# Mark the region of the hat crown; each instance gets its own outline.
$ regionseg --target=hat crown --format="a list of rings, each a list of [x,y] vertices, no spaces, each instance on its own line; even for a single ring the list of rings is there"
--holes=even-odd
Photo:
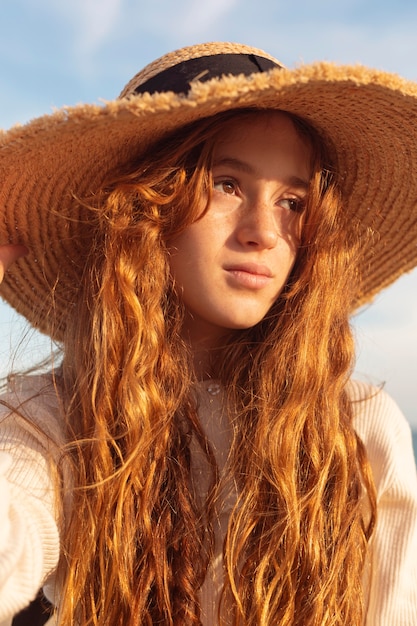
[[[200,60],[204,61],[204,57],[211,57],[223,55],[243,55],[257,57],[268,62],[269,67],[264,69],[270,69],[273,67],[285,67],[277,59],[260,49],[242,44],[227,42],[213,42],[209,43],[184,47],[164,55],[147,65],[141,70],[126,84],[118,98],[124,98],[139,93],[143,93],[147,89],[140,89],[143,85],[160,74],[168,71],[178,65],[194,60]],[[231,73],[225,67],[224,74]],[[163,89],[167,91],[170,89]]]

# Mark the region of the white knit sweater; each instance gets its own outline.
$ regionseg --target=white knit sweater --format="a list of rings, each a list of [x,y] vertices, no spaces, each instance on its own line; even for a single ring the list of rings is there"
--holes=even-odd
[[[20,406],[19,411],[30,419],[31,424],[0,406],[0,626],[9,626],[13,617],[33,599],[42,584],[50,598],[53,587],[55,570],[59,555],[59,530],[56,522],[54,485],[48,459],[57,455],[53,440],[59,445],[64,442],[58,401],[48,377],[29,377],[17,380],[3,399],[11,406]],[[395,403],[382,391],[373,390],[362,383],[352,382],[349,388],[355,409],[355,428],[365,444],[373,472],[378,495],[378,520],[371,547],[369,569],[370,573],[366,626],[417,626],[417,480],[411,441],[410,428]],[[220,469],[224,468],[229,443],[228,430],[221,408],[221,396],[207,396],[203,382],[200,391],[200,417],[215,450]],[[214,625],[218,591],[221,586],[221,556],[219,550],[202,591],[202,608],[206,626]],[[234,490],[228,485],[220,512],[216,539],[219,547],[226,527],[229,510],[234,500]],[[193,469],[195,484],[204,488],[205,471],[202,459],[195,453]]]

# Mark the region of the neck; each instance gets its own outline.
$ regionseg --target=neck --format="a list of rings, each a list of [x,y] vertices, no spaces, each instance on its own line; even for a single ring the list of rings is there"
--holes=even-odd
[[[211,362],[210,355],[199,352],[200,353],[194,353],[193,363],[194,365],[194,369],[197,380],[201,381],[210,379],[216,377],[211,366]]]
[[[209,323],[204,322],[200,319],[196,319],[190,314],[186,314],[182,328],[182,335],[183,339],[188,345],[193,356],[194,369],[197,380],[205,380],[218,377],[218,372],[217,361],[222,348],[228,343],[229,338],[235,331],[215,326]]]
[[[217,341],[214,341],[213,338],[190,336],[190,333],[184,333],[183,338],[189,346],[192,354],[195,375],[198,380],[206,380],[218,377],[219,371],[218,364],[218,360],[221,356],[222,352],[221,348],[226,344],[226,336],[219,337]]]

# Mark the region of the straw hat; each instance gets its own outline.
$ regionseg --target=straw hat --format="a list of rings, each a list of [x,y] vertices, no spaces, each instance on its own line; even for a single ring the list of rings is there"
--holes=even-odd
[[[417,85],[393,75],[356,66],[350,67],[319,63],[288,70],[266,53],[246,46],[227,43],[214,43],[189,47],[167,55],[149,65],[130,81],[119,98],[103,105],[90,104],[66,108],[0,134],[0,242],[25,243],[31,252],[11,267],[1,288],[1,295],[33,324],[58,340],[62,338],[67,316],[72,310],[91,235],[83,211],[73,197],[86,197],[98,190],[108,172],[145,152],[152,143],[185,124],[232,108],[265,107],[290,111],[309,121],[337,150],[336,156],[346,210],[374,233],[373,246],[363,252],[363,282],[358,286],[357,305],[367,302],[380,290],[417,264]]]

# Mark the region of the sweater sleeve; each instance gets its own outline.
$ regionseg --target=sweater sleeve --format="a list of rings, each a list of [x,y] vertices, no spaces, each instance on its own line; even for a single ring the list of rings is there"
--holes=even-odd
[[[374,389],[360,383],[353,383],[353,398],[357,413],[355,420],[355,428],[365,444],[377,491],[377,523],[370,545],[370,572],[368,605],[366,626],[417,626],[417,478],[410,427],[395,403],[384,391]]]
[[[55,473],[56,446],[53,442],[50,421],[57,418],[51,415],[51,406],[39,390],[34,388],[32,380],[23,390],[9,392],[1,401],[19,408],[14,413],[4,406],[0,407],[0,611],[0,624],[7,624],[11,618],[33,600],[42,584],[56,567],[59,556],[59,538],[55,497]],[[48,422],[47,430],[42,428]]]

